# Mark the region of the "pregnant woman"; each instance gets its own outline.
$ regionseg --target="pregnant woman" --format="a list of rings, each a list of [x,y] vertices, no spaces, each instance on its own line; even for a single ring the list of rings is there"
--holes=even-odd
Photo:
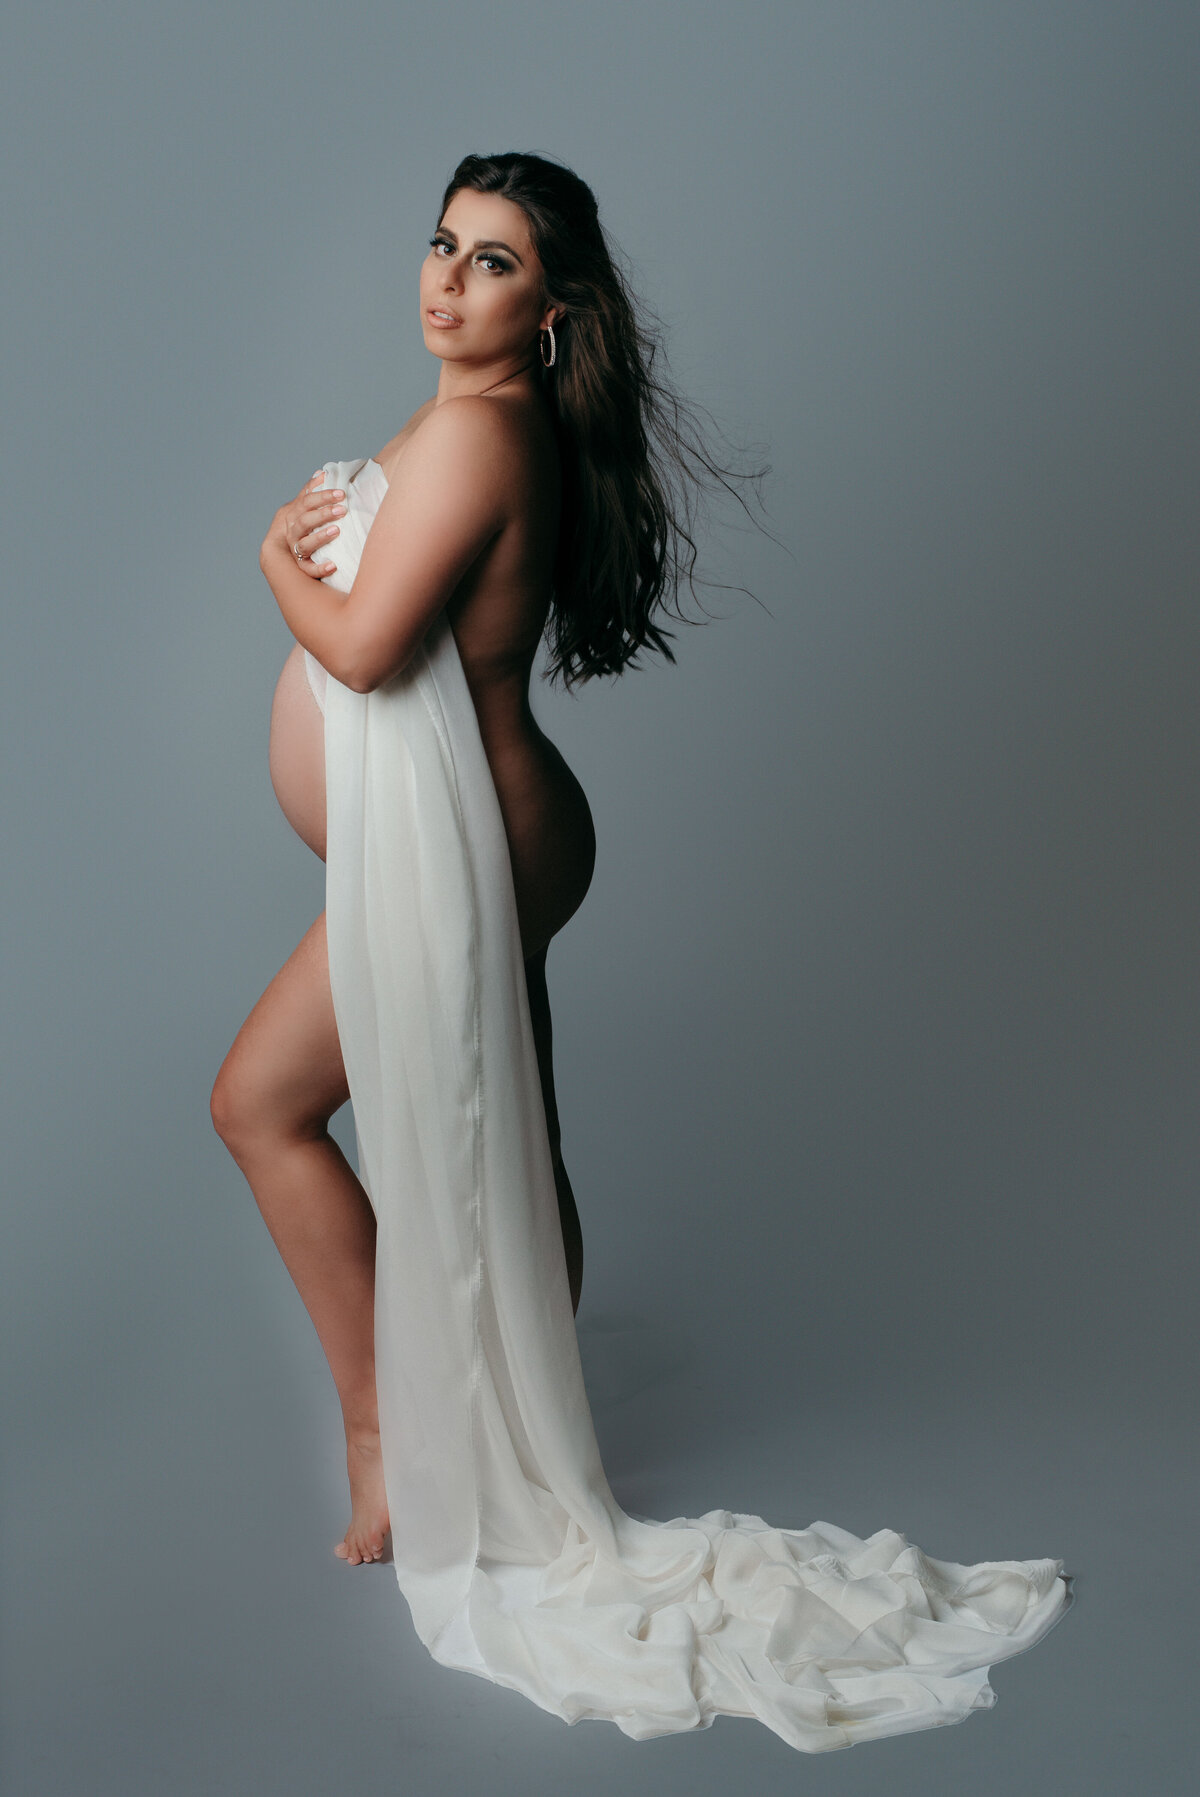
[[[352,1518],[336,1553],[355,1566],[389,1556],[419,1635],[437,1661],[513,1688],[566,1721],[605,1717],[635,1739],[710,1725],[718,1713],[757,1717],[797,1748],[813,1752],[959,1719],[994,1702],[988,1667],[1033,1644],[1060,1618],[1072,1596],[1059,1559],[958,1564],[931,1558],[886,1527],[864,1540],[828,1522],[787,1529],[722,1509],[665,1523],[623,1511],[604,1476],[584,1387],[573,1320],[583,1275],[580,1225],[560,1146],[546,980],[546,947],[585,898],[596,852],[590,810],[576,778],[534,722],[527,694],[539,644],[566,683],[621,671],[645,648],[672,655],[659,616],[680,585],[692,495],[706,474],[728,486],[680,401],[651,371],[654,349],[613,263],[591,190],[566,168],[530,154],[465,157],[448,185],[420,277],[421,330],[440,367],[437,391],[375,457],[327,463],[271,521],[260,563],[296,644],[279,678],[272,714],[270,772],[285,815],[326,866],[326,908],[249,1014],[218,1074],[211,1103],[215,1125],[240,1166],[319,1333],[343,1408]],[[327,1129],[349,1097],[360,1163],[355,1174]]]

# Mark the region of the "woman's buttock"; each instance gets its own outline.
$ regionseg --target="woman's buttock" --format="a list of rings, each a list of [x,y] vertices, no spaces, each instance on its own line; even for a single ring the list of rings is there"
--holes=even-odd
[[[593,818],[582,787],[555,746],[539,731],[534,738],[511,742],[503,749],[486,745],[509,846],[523,953],[527,959],[544,947],[582,904],[593,875],[596,846]]]
[[[326,805],[324,739],[324,719],[308,679],[302,646],[295,644],[285,663],[275,689],[271,715],[269,745],[269,772],[279,804],[293,829],[322,860],[326,850]]]

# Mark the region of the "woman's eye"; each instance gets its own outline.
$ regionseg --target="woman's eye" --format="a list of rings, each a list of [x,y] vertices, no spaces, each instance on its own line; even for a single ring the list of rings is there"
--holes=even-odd
[[[507,272],[508,265],[499,258],[486,253],[477,258],[481,262],[491,263],[493,267],[501,272]],[[446,238],[433,237],[428,240],[430,245],[436,252],[445,249],[453,253],[454,247]]]

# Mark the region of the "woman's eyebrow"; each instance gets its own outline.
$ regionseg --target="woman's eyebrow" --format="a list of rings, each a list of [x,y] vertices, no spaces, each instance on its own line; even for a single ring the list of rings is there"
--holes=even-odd
[[[501,240],[476,240],[472,250],[484,248],[500,248],[510,254],[523,266],[523,261],[519,254],[506,243]],[[457,242],[456,234],[443,225],[442,230],[445,235]]]

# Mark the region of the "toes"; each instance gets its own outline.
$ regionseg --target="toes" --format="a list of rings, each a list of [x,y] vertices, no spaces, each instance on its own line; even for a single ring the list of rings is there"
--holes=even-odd
[[[348,1536],[334,1546],[334,1554],[351,1565],[379,1562],[385,1557],[387,1531],[377,1531],[360,1544]]]

